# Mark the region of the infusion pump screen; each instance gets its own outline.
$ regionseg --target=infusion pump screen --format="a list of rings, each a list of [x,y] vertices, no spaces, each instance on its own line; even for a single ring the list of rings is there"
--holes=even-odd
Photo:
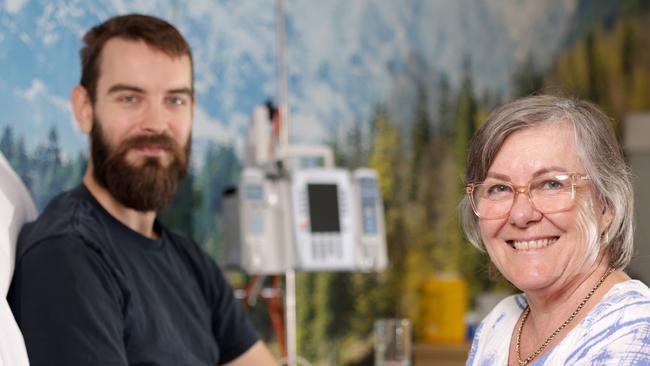
[[[308,195],[311,233],[336,233],[340,232],[338,193],[337,184],[308,184]]]

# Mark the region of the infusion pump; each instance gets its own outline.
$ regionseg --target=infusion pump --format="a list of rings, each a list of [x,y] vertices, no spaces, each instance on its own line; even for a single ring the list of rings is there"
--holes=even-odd
[[[287,258],[286,246],[277,244],[283,242],[283,213],[279,198],[279,186],[276,181],[266,179],[262,169],[245,169],[242,174],[241,182],[237,188],[224,192],[224,236],[226,244],[226,264],[238,266],[250,273],[268,274],[284,272],[292,258]]]
[[[291,208],[297,257],[296,265],[297,269],[312,270],[355,269],[355,255],[353,246],[355,245],[355,211],[353,205],[353,193],[349,172],[339,169],[309,169],[295,172],[292,177],[291,188]]]
[[[224,229],[226,241],[226,265],[239,267],[249,273],[260,274],[270,274],[281,273],[290,268],[303,271],[380,271],[386,269],[387,263],[383,209],[377,182],[377,173],[369,169],[359,169],[351,172],[343,169],[319,167],[293,170],[284,176],[275,177],[267,175],[261,168],[245,168],[238,187],[224,195]]]
[[[238,267],[252,274],[279,274],[291,269],[306,271],[382,271],[387,265],[383,206],[378,187],[378,177],[375,171],[363,168],[352,171],[335,168],[332,150],[327,146],[280,144],[275,133],[281,125],[278,111],[268,106],[255,108],[248,129],[245,166],[238,186],[224,192],[223,232],[226,244],[225,265]]]

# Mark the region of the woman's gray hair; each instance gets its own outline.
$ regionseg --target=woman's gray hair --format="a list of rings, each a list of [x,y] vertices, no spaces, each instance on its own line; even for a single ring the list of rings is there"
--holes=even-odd
[[[610,208],[613,218],[602,239],[594,228],[597,223],[595,217],[584,217],[585,215],[592,216],[593,210],[582,209],[578,211],[578,225],[593,252],[585,254],[594,259],[601,253],[606,253],[611,265],[617,269],[624,269],[630,262],[633,252],[633,192],[630,172],[624,161],[622,151],[616,139],[610,120],[596,105],[582,100],[546,95],[541,95],[519,99],[506,104],[491,112],[486,121],[477,131],[470,143],[465,178],[465,184],[482,182],[486,178],[487,172],[506,138],[516,131],[548,123],[568,123],[574,131],[574,138],[578,153],[597,197],[604,206]],[[479,220],[474,213],[466,195],[459,206],[463,228],[467,237],[472,244],[481,250],[486,250],[480,234]]]

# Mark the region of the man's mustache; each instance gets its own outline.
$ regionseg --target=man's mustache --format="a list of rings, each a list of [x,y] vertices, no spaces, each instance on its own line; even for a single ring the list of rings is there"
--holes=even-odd
[[[181,150],[177,143],[167,134],[147,134],[145,135],[138,135],[130,138],[119,144],[117,155],[128,152],[126,151],[133,149],[156,148],[175,153],[181,153]]]

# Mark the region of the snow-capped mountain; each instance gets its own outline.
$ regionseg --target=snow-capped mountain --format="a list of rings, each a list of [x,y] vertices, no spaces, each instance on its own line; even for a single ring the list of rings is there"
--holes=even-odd
[[[530,53],[541,66],[549,61],[569,30],[577,0],[419,0],[397,1],[389,0],[321,1],[285,0],[287,67],[292,141],[311,142],[323,140],[333,127],[343,127],[357,120],[367,119],[374,105],[389,98],[395,81],[411,56],[416,55],[437,72],[446,74],[453,85],[460,80],[464,59],[471,59],[473,81],[479,89],[507,90],[513,68]],[[77,0],[5,0],[0,7],[0,128],[11,124],[14,133],[24,137],[29,148],[44,140],[50,128],[56,126],[64,151],[69,154],[85,149],[86,139],[76,127],[68,101],[69,92],[79,77],[78,51],[81,45],[80,38],[89,27],[114,14],[136,12],[157,15],[175,24],[186,36],[193,48],[198,102],[193,137],[196,142],[215,141],[232,144],[239,149],[252,108],[270,98],[277,100],[275,1],[159,0],[93,2]]]

